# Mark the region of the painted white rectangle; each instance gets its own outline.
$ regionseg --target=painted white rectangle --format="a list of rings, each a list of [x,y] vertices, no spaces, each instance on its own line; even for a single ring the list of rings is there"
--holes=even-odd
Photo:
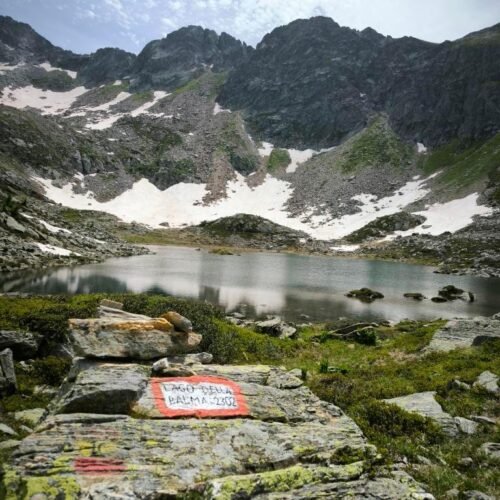
[[[233,389],[227,385],[216,383],[203,382],[195,383],[177,381],[175,382],[161,382],[161,388],[166,407],[172,410],[233,410],[238,408],[237,401]]]

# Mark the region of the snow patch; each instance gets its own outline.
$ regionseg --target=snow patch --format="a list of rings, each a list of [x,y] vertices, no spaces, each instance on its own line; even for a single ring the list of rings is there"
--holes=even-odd
[[[341,252],[353,252],[359,249],[360,247],[360,245],[343,245],[339,246],[331,246],[330,249]]]
[[[217,114],[225,112],[230,113],[232,112],[228,109],[226,109],[222,108],[216,101],[213,111],[213,115],[217,115]]]
[[[286,170],[287,173],[294,173],[297,169],[299,165],[307,161],[314,156],[318,154],[333,150],[336,147],[334,147],[317,150],[309,149],[304,150],[300,150],[291,148],[285,150],[289,153],[291,161]],[[273,144],[266,142],[262,142],[261,146],[258,150],[259,154],[262,158],[269,157],[272,152],[274,148]]]
[[[145,113],[158,102],[162,99],[170,95],[171,94],[164,91],[154,91],[154,96],[153,100],[149,102],[144,104],[131,112],[131,116],[135,117],[144,113]],[[155,116],[162,116],[164,113],[156,113]]]
[[[393,235],[389,235],[386,239],[393,239],[397,236],[408,236],[414,233],[432,235],[436,236],[441,234],[446,231],[455,232],[465,227],[473,222],[473,217],[477,215],[485,216],[493,214],[493,209],[489,207],[478,205],[477,202],[479,195],[478,193],[473,193],[463,198],[443,203],[436,203],[428,207],[423,211],[416,212],[416,214],[426,217],[426,221],[421,225],[406,231],[397,231]]]
[[[427,148],[423,143],[417,142],[417,153],[422,154],[427,152]]]
[[[40,243],[36,243],[36,244],[40,249],[41,251],[55,255],[63,256],[67,256],[74,255],[79,256],[80,254],[70,251],[61,247],[56,246],[47,244]]]
[[[28,107],[39,109],[44,114],[58,115],[69,109],[76,99],[89,90],[81,86],[66,92],[56,92],[36,88],[31,85],[19,88],[7,87],[5,88],[2,96],[0,96],[0,103],[9,106],[21,109]]]
[[[0,74],[4,74],[6,72],[15,70],[25,65],[22,64],[12,65],[11,65],[4,63],[0,63]]]
[[[61,187],[52,186],[52,181],[39,178],[35,179],[46,189],[46,196],[55,202],[72,208],[99,210],[113,214],[125,221],[130,222],[134,221],[156,227],[167,221],[172,228],[198,224],[204,220],[212,220],[241,213],[245,213],[264,217],[276,223],[305,232],[317,239],[339,239],[362,227],[369,222],[383,215],[388,215],[399,211],[405,206],[424,197],[430,191],[424,186],[428,179],[409,182],[399,190],[402,194],[397,193],[392,196],[380,199],[370,194],[361,194],[355,198],[361,202],[360,212],[333,219],[328,215],[314,215],[313,208],[294,218],[287,212],[286,205],[293,192],[291,184],[268,175],[262,184],[253,188],[249,187],[244,177],[237,173],[236,180],[230,181],[227,186],[228,197],[217,201],[209,205],[204,205],[202,201],[207,192],[205,184],[180,183],[161,191],[146,179],[136,182],[131,188],[112,200],[102,203],[95,200],[92,192],[82,194],[74,193],[72,183]]]
[[[103,117],[91,123],[87,123],[86,128],[97,130],[103,130],[110,127],[121,118],[128,115],[134,117],[144,114],[152,116],[160,117],[164,115],[163,113],[150,113],[147,111],[159,101],[170,94],[164,91],[154,91],[153,96],[153,100],[147,102],[128,113],[120,113],[112,114],[106,117]],[[127,92],[121,92],[113,101],[94,108],[86,108],[86,112],[103,111],[107,111],[111,106],[120,102],[133,95]],[[78,114],[76,113],[70,116],[75,116]]]
[[[76,79],[77,77],[77,72],[75,71],[68,70],[57,67],[53,67],[49,62],[45,62],[36,66],[49,72],[52,71],[60,71],[64,72],[69,75],[72,79]]]
[[[273,144],[266,142],[262,142],[260,148],[258,148],[258,152],[260,156],[264,158],[269,156],[274,148]]]

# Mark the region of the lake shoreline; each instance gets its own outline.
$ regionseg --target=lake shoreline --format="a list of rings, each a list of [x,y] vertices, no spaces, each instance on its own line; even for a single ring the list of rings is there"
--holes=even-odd
[[[211,252],[212,248],[165,245],[147,247],[151,253],[126,259],[116,257],[102,263],[19,272],[0,275],[0,291],[6,293],[55,294],[106,293],[158,293],[205,301],[221,306],[228,313],[240,310],[250,317],[281,316],[287,320],[300,322],[300,316],[307,316],[312,321],[325,321],[344,316],[368,321],[412,319],[432,320],[441,317],[469,317],[497,313],[494,304],[500,301],[500,287],[497,281],[468,276],[449,277],[433,273],[431,267],[405,263],[319,255],[306,255],[298,253],[250,249],[240,250],[238,255],[221,255]],[[474,293],[477,301],[470,303],[461,300],[439,304],[430,300],[442,288],[450,284]],[[365,287],[380,292],[385,296],[369,304],[345,296],[352,290]],[[403,297],[405,293],[421,293],[427,298],[419,301]]]

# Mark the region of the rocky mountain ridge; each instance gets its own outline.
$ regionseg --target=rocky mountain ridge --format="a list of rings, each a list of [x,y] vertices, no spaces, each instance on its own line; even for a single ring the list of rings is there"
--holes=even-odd
[[[0,19],[0,41],[5,49],[0,64],[0,154],[2,175],[20,190],[26,189],[72,209],[103,211],[125,220],[157,228],[180,228],[239,214],[262,217],[318,240],[332,241],[330,247],[352,251],[356,245],[344,245],[343,238],[382,217],[391,216],[403,220],[408,214],[422,222],[413,228],[393,231],[384,238],[408,238],[413,232],[435,238],[447,230],[455,232],[471,224],[476,216],[497,217],[499,141],[495,81],[500,81],[495,60],[498,25],[445,44],[432,44],[411,38],[392,39],[367,28],[361,32],[341,27],[329,18],[301,19],[271,32],[254,50],[229,36],[191,25],[147,45],[138,56],[115,49],[102,49],[88,56],[77,56],[58,49],[27,26],[4,17]],[[453,224],[444,223],[445,216],[453,212]]]
[[[395,131],[407,139],[435,146],[448,142],[452,139],[471,140],[489,137],[498,132],[500,120],[497,104],[500,98],[498,86],[492,83],[500,79],[500,68],[492,62],[500,56],[500,24],[453,42],[435,44],[408,37],[397,39],[383,36],[368,28],[361,32],[340,26],[329,18],[318,17],[307,20],[297,20],[266,35],[248,60],[230,75],[220,94],[220,102],[229,108],[242,110],[252,129],[283,146],[322,147],[336,145],[353,133],[362,129],[374,113],[386,112]],[[309,112],[303,113],[305,106]]]

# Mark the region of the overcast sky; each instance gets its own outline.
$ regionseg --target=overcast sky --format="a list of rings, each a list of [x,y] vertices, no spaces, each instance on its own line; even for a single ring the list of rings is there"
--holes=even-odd
[[[200,25],[220,32],[225,31],[254,46],[263,36],[274,28],[298,18],[306,18],[317,15],[323,15],[331,17],[340,24],[361,30],[369,26],[386,35],[397,37],[409,35],[435,42],[456,39],[468,33],[500,22],[500,0],[0,0],[0,13],[28,23],[37,31],[56,45],[81,53],[90,52],[105,46],[119,47],[137,53],[148,41],[165,36],[169,32],[190,24]]]

